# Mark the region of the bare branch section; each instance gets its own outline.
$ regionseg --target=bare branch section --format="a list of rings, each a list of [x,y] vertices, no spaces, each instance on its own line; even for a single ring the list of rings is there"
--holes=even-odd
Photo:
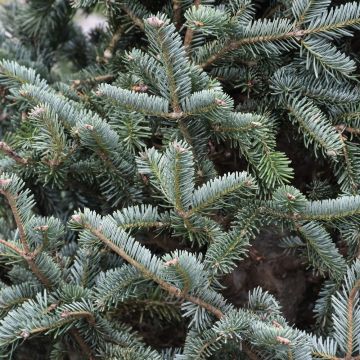
[[[108,62],[113,56],[114,51],[117,44],[121,37],[124,32],[124,28],[123,26],[119,26],[119,27],[114,33],[110,41],[108,46],[105,50],[103,56],[105,62]]]
[[[181,1],[179,0],[173,0],[173,21],[175,24],[177,29],[179,29],[181,26]]]
[[[346,132],[350,133],[354,135],[359,135],[360,137],[360,128],[357,128],[349,127],[344,124],[339,124],[341,125],[336,125],[335,127],[338,131],[343,132],[345,131]]]
[[[73,80],[72,85],[73,88],[76,88],[82,85],[91,84],[101,83],[105,82],[109,82],[113,80],[114,80],[115,76],[111,74],[105,74],[107,75],[102,75],[87,79],[79,79]]]

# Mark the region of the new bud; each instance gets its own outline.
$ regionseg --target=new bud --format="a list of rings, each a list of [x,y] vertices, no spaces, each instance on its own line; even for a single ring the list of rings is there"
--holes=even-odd
[[[71,218],[73,222],[80,223],[82,222],[81,216],[79,215],[73,215]]]
[[[11,183],[11,179],[0,179],[0,186],[5,186]]]
[[[226,102],[225,101],[221,99],[215,98],[215,103],[220,106],[225,106],[226,104]]]
[[[93,129],[94,131],[94,126],[93,126],[89,124],[85,124],[84,127],[87,129],[92,131]]]
[[[151,17],[147,19],[148,24],[154,27],[158,27],[157,28],[161,27],[164,23],[164,21],[155,16]]]

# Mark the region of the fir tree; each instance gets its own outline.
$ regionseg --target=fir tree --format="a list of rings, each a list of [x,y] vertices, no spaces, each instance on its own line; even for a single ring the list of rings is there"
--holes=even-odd
[[[0,356],[15,359],[32,339],[46,348],[45,359],[67,359],[73,352],[83,359],[360,359],[360,264],[359,257],[360,225],[360,93],[357,81],[359,52],[353,37],[360,28],[360,3],[325,0],[277,0],[268,7],[260,0],[165,0],[161,1],[31,0],[3,5],[0,26],[0,91],[2,95],[0,117],[0,248],[1,270],[0,293]],[[224,275],[232,273],[249,251],[253,239],[268,226],[285,228],[289,234],[280,245],[297,254],[324,281],[314,311],[318,323],[314,332],[303,332],[287,322],[274,295],[258,287],[249,293],[247,305],[238,309],[222,293]],[[127,322],[126,312],[148,317],[158,324],[185,324],[187,337],[179,347],[159,347],[144,340]],[[86,12],[99,11],[106,15],[107,23],[85,36],[76,23],[78,8]],[[290,161],[293,146],[314,164],[316,174],[310,184],[301,184],[298,163]],[[222,160],[228,153],[239,163],[223,172]],[[171,237],[175,246],[165,245]]]

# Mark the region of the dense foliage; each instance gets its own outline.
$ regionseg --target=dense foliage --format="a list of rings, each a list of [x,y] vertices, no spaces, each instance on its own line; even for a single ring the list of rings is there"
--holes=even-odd
[[[357,78],[360,47],[354,34],[360,30],[360,3],[356,1],[306,0],[164,0],[160,1],[30,0],[14,2],[2,7],[0,35],[0,277],[0,354],[6,359],[24,358],[24,349],[42,347],[31,359],[300,359],[360,359],[360,147],[360,92]],[[248,254],[253,240],[265,229],[286,233],[279,245],[292,252],[321,279],[322,285],[315,308],[316,325],[306,332],[287,322],[274,295],[258,287],[249,293],[247,306],[236,307],[224,296],[224,276],[231,274]],[[183,340],[151,343],[144,333],[158,330],[163,326],[184,332]],[[85,34],[77,24],[79,12],[105,14],[106,22]]]

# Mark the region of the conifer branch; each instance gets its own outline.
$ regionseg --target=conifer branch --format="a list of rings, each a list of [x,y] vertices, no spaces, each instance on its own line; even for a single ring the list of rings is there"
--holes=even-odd
[[[291,31],[284,34],[277,34],[261,36],[257,36],[241,39],[236,41],[234,40],[225,43],[223,47],[219,51],[204,62],[198,65],[202,68],[206,69],[214,63],[225,56],[230,52],[239,49],[244,46],[248,45],[272,42],[290,39],[297,39],[302,37],[308,34],[305,30],[298,30],[294,31]]]
[[[23,158],[14,151],[9,145],[4,142],[0,142],[0,151],[4,152],[5,154],[14,160],[19,164],[25,165],[28,164],[28,159]]]
[[[357,280],[350,292],[347,304],[347,320],[348,324],[347,345],[347,350],[345,358],[345,360],[350,360],[352,359],[353,349],[353,341],[354,321],[353,317],[354,307],[354,300],[360,289],[360,279],[358,280]]]
[[[189,27],[188,27],[185,33],[184,40],[184,46],[187,51],[188,53],[190,48],[193,37],[193,30]],[[200,6],[201,2],[201,0],[194,0],[194,5],[197,9]]]
[[[19,248],[15,245],[3,239],[0,239],[0,243],[7,247],[18,254],[19,255],[23,257],[25,256],[25,255],[24,251]]]
[[[48,327],[39,327],[31,330],[31,332],[27,335],[35,335],[40,333],[44,333],[49,330],[58,326],[60,326],[72,321],[77,318],[82,319],[80,318],[88,319],[89,323],[94,324],[95,320],[94,319],[93,314],[83,311],[85,312],[68,312],[61,314],[62,319]],[[79,331],[79,330],[74,327],[68,331],[78,344],[83,353],[87,355],[89,360],[96,360],[91,349],[82,336]]]
[[[205,69],[212,65],[213,63],[222,58],[228,53],[247,45],[253,45],[289,40],[295,43],[299,41],[307,35],[313,35],[330,32],[330,33],[340,31],[344,28],[358,26],[360,22],[360,19],[356,17],[342,20],[341,16],[342,12],[347,10],[346,5],[350,13],[352,4],[355,10],[352,11],[356,14],[356,5],[350,3],[335,9],[338,10],[339,22],[331,22],[325,17],[319,21],[313,20],[308,27],[304,29],[297,29],[285,32],[281,32],[267,35],[245,37],[238,40],[230,40],[226,42],[217,53],[211,56],[204,62],[198,65]]]
[[[0,238],[0,243],[7,247],[18,254],[20,256],[26,261],[30,269],[43,285],[47,288],[51,288],[52,286],[51,282],[50,281],[42,272],[37,266],[35,262],[34,263],[34,259],[36,255],[33,253],[27,253],[26,251],[22,250],[15,245],[5,240],[1,239]]]
[[[144,31],[144,24],[143,20],[139,17],[125,4],[120,4],[120,6],[122,9],[129,17],[137,27]]]
[[[347,172],[348,174],[348,180],[350,184],[351,188],[351,193],[355,195],[356,194],[357,194],[358,189],[358,185],[356,180],[356,176],[353,170],[353,167],[350,158],[349,153],[346,142],[345,141],[345,137],[341,134],[339,134],[340,140],[341,141],[343,145],[342,152],[344,159],[345,165],[348,170]]]
[[[189,301],[205,309],[220,319],[224,316],[223,312],[219,309],[197,297],[184,293],[181,290],[165,281],[152,273],[141,264],[131,257],[121,248],[116,245],[109,239],[99,230],[95,228],[93,228],[90,224],[81,222],[81,225],[86,229],[87,229],[100,240],[108,247],[125,260],[130,264],[140,271],[144,276],[144,277],[152,280],[171,295],[181,299]],[[80,219],[76,219],[76,221],[83,221]]]
[[[30,249],[28,244],[27,242],[25,229],[20,215],[17,207],[16,198],[9,192],[5,190],[1,189],[0,188],[0,193],[4,195],[4,196],[7,200],[9,204],[16,223],[19,233],[20,241],[23,247],[26,254],[30,254]],[[1,181],[5,182],[8,180],[4,179],[6,180],[0,180],[0,184],[1,186]]]
[[[350,195],[335,199],[320,201],[307,202],[302,209],[295,212],[285,211],[269,204],[263,204],[259,207],[259,211],[279,219],[286,219],[296,221],[335,221],[340,219],[349,218],[360,214],[360,196],[350,196]]]
[[[160,53],[160,58],[164,68],[168,84],[169,99],[173,113],[181,113],[180,102],[180,97],[181,93],[184,89],[180,88],[180,86],[185,88],[184,76],[186,78],[186,70],[184,66],[187,65],[183,59],[184,55],[184,51],[181,47],[180,36],[174,32],[175,38],[173,38],[173,42],[177,40],[176,46],[170,43],[169,34],[173,25],[167,25],[164,20],[157,17],[151,17],[147,19],[148,30],[149,36],[154,36],[155,41]],[[184,72],[180,75],[180,71]]]
[[[12,211],[19,233],[20,241],[24,249],[23,251],[15,245],[0,238],[0,243],[4,245],[10,249],[14,251],[24,259],[32,272],[38,279],[47,289],[51,289],[54,285],[51,280],[46,276],[38,266],[35,260],[37,255],[37,250],[31,253],[28,243],[24,225],[20,215],[18,211],[16,199],[11,192],[7,191],[3,189],[0,189],[0,193],[4,195],[8,202]],[[76,339],[79,343],[80,347],[85,348],[84,346],[85,342],[79,334],[77,334]],[[13,180],[3,179],[0,182],[0,186],[1,182],[6,185]],[[76,313],[69,315],[80,316],[84,316],[84,314]],[[90,314],[85,314],[87,318]],[[44,331],[44,329],[41,329],[40,333]]]
[[[0,123],[0,132],[17,144],[14,149],[0,141],[0,166],[10,172],[0,176],[0,193],[10,205],[8,211],[0,211],[1,256],[8,259],[6,281],[0,280],[0,353],[26,346],[25,340],[31,335],[55,336],[51,358],[65,356],[75,350],[85,358],[138,359],[235,357],[257,358],[360,360],[359,316],[360,266],[359,256],[360,180],[359,108],[360,90],[356,81],[357,43],[349,41],[346,54],[341,52],[343,41],[360,29],[360,7],[358,1],[344,0],[343,5],[331,7],[332,0],[287,0],[273,6],[257,0],[172,0],[151,2],[148,11],[143,0],[105,0],[108,29],[97,28],[88,36],[76,31],[72,8],[84,8],[86,13],[95,12],[99,0],[36,0],[2,9],[5,33],[0,35],[0,76],[1,118],[11,119]],[[223,275],[231,274],[245,255],[255,258],[249,242],[274,224],[297,235],[287,236],[280,245],[298,253],[317,274],[328,276],[316,305],[317,323],[326,326],[325,339],[288,325],[274,296],[258,288],[249,294],[248,307],[239,309],[222,293]],[[171,346],[161,354],[144,344],[126,325],[118,322],[128,309],[159,321],[179,321],[186,337],[181,350]],[[303,176],[296,157],[303,152],[306,166],[308,147],[315,155],[308,164],[315,179]],[[63,221],[79,207],[85,210],[74,215],[69,225],[79,236],[69,232]],[[34,212],[35,199],[17,174],[23,175],[30,187],[35,187],[38,204]],[[297,145],[300,137],[305,145],[287,156],[287,148]],[[308,197],[288,184],[295,177],[294,182],[307,190]],[[293,130],[284,131],[293,125],[300,134],[292,143]],[[142,33],[148,41],[141,40],[141,51],[137,40]],[[326,160],[332,168],[323,167]]]
[[[49,330],[62,325],[66,323],[72,322],[75,319],[86,319],[90,324],[94,325],[95,323],[95,319],[92,313],[85,311],[72,312],[68,311],[64,311],[64,312],[60,314],[61,320],[58,321],[50,326],[47,326],[37,327],[31,330],[31,334],[34,334],[43,333]],[[79,332],[78,335],[80,335]]]

